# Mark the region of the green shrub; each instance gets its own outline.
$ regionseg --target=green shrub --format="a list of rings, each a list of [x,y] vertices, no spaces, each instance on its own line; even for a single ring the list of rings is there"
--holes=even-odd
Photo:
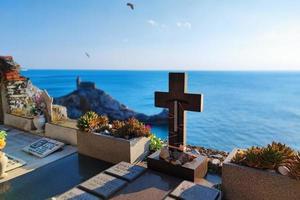
[[[163,141],[159,138],[157,137],[153,134],[151,134],[150,139],[150,151],[156,151],[161,149],[163,144]]]

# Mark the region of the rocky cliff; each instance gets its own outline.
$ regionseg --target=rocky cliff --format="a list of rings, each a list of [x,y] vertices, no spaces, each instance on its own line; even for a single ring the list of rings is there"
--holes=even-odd
[[[67,107],[68,117],[74,119],[78,118],[83,114],[88,111],[94,111],[102,115],[106,115],[112,120],[124,120],[129,118],[134,117],[146,123],[158,125],[156,124],[166,124],[168,117],[168,110],[163,110],[160,114],[150,116],[142,113],[135,112],[111,97],[111,96],[100,89],[94,88],[86,88],[78,87],[75,91],[65,96],[54,98],[54,103],[60,105]]]

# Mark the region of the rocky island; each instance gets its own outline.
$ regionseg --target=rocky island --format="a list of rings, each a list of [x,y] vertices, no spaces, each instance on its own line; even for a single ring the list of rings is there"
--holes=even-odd
[[[101,115],[107,115],[110,120],[124,120],[133,117],[137,119],[146,123],[156,125],[167,124],[168,116],[168,112],[165,108],[161,113],[154,115],[149,116],[143,113],[140,113],[130,109],[125,105],[121,103],[108,94],[104,91],[100,89],[96,88],[95,83],[91,82],[82,82],[79,77],[76,79],[77,89],[69,94],[58,98],[54,98],[54,103],[60,105],[67,107],[67,113],[69,118],[76,119],[78,118],[88,111],[93,111]]]

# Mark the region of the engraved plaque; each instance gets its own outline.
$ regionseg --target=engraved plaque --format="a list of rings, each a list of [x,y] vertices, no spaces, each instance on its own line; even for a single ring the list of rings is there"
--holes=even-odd
[[[61,195],[54,199],[59,200],[99,200],[99,197],[97,197],[84,191],[77,188],[74,188],[70,190]]]
[[[220,191],[216,189],[206,187],[187,181],[183,181],[176,189],[171,192],[171,196],[173,196],[180,199],[184,199],[189,200],[189,199],[208,200],[216,200],[220,199]]]
[[[96,176],[90,179],[79,185],[79,187],[83,189],[98,195],[101,197],[105,198],[109,198],[110,197],[119,190],[124,187],[127,183],[126,181],[119,179],[110,175],[103,173],[101,173]]]
[[[128,163],[126,162],[121,162],[106,170],[105,172],[109,174],[117,177],[128,181],[130,182],[132,181],[142,174],[146,169],[146,168]]]

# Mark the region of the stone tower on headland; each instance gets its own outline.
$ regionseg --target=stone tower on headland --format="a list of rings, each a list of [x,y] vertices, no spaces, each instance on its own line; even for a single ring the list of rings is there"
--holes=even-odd
[[[78,75],[76,80],[77,88],[78,89],[96,89],[96,84],[93,82],[82,82],[79,76]]]

